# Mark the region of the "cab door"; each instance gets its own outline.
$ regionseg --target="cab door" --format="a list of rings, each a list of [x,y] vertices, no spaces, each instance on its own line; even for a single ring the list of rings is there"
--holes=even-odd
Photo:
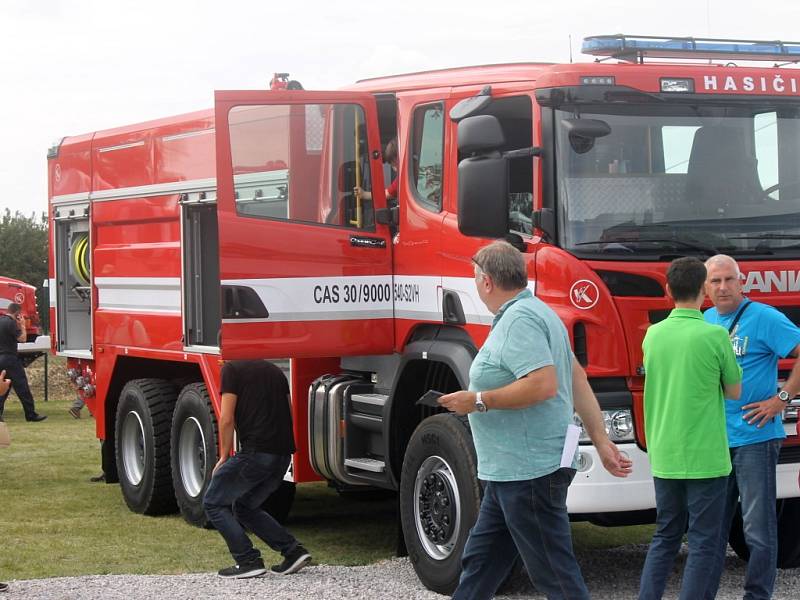
[[[370,94],[346,92],[264,91],[220,91],[215,94],[217,182],[222,322],[220,350],[223,358],[317,357],[390,353],[393,347],[392,248],[389,226],[376,221],[376,214],[386,208],[375,100]]]

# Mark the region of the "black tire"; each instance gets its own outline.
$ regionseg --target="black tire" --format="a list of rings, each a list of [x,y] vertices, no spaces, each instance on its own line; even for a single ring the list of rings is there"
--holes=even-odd
[[[205,384],[195,382],[184,386],[178,397],[171,424],[171,468],[175,497],[181,514],[186,522],[197,527],[208,527],[208,520],[203,507],[203,499],[211,479],[214,467],[218,459],[218,426],[210,396]]]
[[[177,509],[170,467],[170,429],[176,398],[176,389],[168,382],[157,379],[136,379],[128,382],[122,390],[117,410],[115,427],[116,459],[122,493],[126,503],[133,512],[151,515],[175,513]]]
[[[442,594],[451,594],[457,585],[461,570],[461,558],[468,534],[477,517],[480,505],[481,491],[477,476],[477,460],[471,436],[465,422],[451,414],[437,414],[426,419],[417,427],[409,442],[403,462],[400,490],[400,510],[403,533],[410,560],[421,582],[429,589]],[[426,506],[437,510],[424,511]]]
[[[778,557],[777,564],[778,568],[785,569],[800,567],[800,538],[797,534],[797,525],[800,520],[800,497],[777,500],[778,544]],[[732,523],[729,539],[729,544],[741,559],[746,561],[750,558],[744,535],[741,511],[738,507]]]
[[[261,507],[281,524],[285,524],[287,520],[294,502],[296,491],[296,483],[284,480],[276,490],[267,499]]]

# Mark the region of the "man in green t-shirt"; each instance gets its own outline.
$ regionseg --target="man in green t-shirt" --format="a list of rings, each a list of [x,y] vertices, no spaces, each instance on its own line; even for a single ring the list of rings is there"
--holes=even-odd
[[[731,468],[727,439],[724,398],[738,399],[741,386],[741,373],[725,328],[705,322],[699,309],[704,299],[705,265],[697,258],[687,257],[674,260],[667,271],[667,292],[676,305],[666,320],[649,327],[643,343],[645,373],[644,406],[646,444],[654,478],[657,513],[657,528],[650,546],[641,577],[639,600],[661,598],[688,523],[689,552],[683,576],[680,598],[688,600],[702,598],[709,583],[708,573],[712,571],[723,512],[727,478]]]

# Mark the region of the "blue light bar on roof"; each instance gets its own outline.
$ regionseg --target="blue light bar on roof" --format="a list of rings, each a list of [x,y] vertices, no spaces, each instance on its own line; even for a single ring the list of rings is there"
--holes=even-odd
[[[800,42],[792,42],[695,38],[667,38],[648,36],[634,36],[617,34],[586,37],[583,42],[582,53],[596,56],[604,56],[635,61],[645,57],[711,59],[783,61],[791,62],[800,61]]]

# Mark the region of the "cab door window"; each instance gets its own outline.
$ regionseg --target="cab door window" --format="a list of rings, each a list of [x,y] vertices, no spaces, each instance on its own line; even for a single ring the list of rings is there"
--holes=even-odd
[[[247,217],[273,219],[358,229],[374,229],[374,211],[370,193],[372,186],[363,110],[360,106],[351,104],[299,104],[295,105],[251,105],[234,107],[229,114],[231,155],[237,214]]]
[[[411,145],[411,166],[410,173],[413,195],[423,206],[437,212],[441,210],[442,204],[442,177],[444,134],[443,103],[436,103],[417,107],[414,112]]]

